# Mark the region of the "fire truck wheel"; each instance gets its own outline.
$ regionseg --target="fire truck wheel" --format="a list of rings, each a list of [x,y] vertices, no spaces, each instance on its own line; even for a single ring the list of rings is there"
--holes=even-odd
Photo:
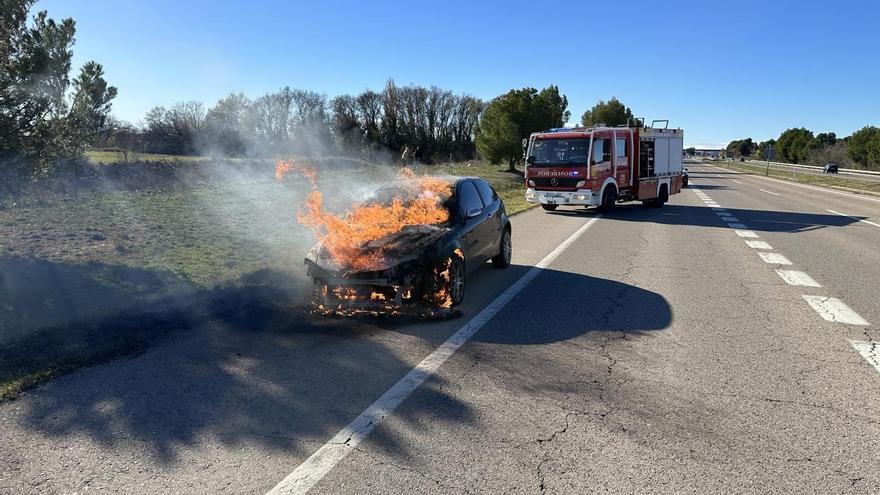
[[[509,229],[505,229],[502,235],[501,244],[501,249],[498,255],[492,258],[493,266],[497,268],[506,268],[510,265],[512,257],[512,249],[511,232]]]
[[[669,197],[667,188],[665,186],[661,186],[659,197],[657,199],[655,205],[657,207],[661,207],[667,202]]]
[[[558,205],[552,204],[541,204],[542,208],[546,211],[554,211],[557,209]]]
[[[613,187],[609,186],[605,191],[602,198],[602,202],[599,208],[600,211],[604,212],[608,212],[612,210],[616,204],[617,200],[617,195],[616,191]]]

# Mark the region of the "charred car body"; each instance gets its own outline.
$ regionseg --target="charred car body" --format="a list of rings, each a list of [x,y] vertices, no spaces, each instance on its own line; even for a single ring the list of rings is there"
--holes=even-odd
[[[307,274],[315,283],[316,297],[315,302],[318,309],[340,313],[356,313],[361,310],[397,313],[413,307],[450,308],[461,303],[465,295],[466,275],[491,260],[496,267],[503,268],[510,264],[512,250],[510,222],[501,200],[486,181],[476,178],[449,179],[452,195],[443,200],[443,207],[449,212],[448,221],[440,224],[406,225],[398,231],[364,243],[358,248],[361,256],[374,257],[378,261],[367,270],[350,269],[335,262],[323,243],[316,244],[306,257]],[[386,203],[394,199],[406,201],[414,194],[410,182],[398,181],[382,187],[375,192],[371,201]]]

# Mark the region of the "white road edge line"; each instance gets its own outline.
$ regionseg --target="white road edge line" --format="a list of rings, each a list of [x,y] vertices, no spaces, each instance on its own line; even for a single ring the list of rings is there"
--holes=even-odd
[[[763,189],[758,189],[761,191],[771,195],[777,196],[781,195],[780,194],[770,191]]]
[[[828,212],[841,216],[850,218],[876,227],[880,227],[880,224],[879,224],[853,216],[842,213],[832,210],[825,210]]]
[[[869,323],[839,299],[831,297],[806,295],[802,295],[803,299],[821,316],[826,320],[834,322],[844,323],[853,325],[868,326]]]
[[[588,221],[552,251],[456,332],[388,390],[348,425],[322,446],[271,490],[266,495],[302,494],[307,492],[326,475],[346,456],[352,451],[379,425],[415,390],[461,347],[484,325],[489,321],[515,296],[600,218],[597,216]]]
[[[770,253],[762,252],[758,253],[762,260],[769,264],[792,265],[792,262],[783,255],[779,253],[774,252]]]
[[[806,273],[801,271],[776,269],[776,272],[787,284],[795,286],[820,287],[822,286]]]
[[[874,343],[863,341],[850,340],[851,345],[880,373],[880,345]]]
[[[745,240],[746,244],[750,247],[756,249],[760,249],[773,250],[772,246],[768,243],[764,241],[756,240],[758,241],[752,240]]]

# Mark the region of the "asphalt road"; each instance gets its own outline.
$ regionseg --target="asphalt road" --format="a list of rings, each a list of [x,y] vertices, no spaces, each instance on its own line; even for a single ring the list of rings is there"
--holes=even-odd
[[[233,318],[207,322],[184,336],[134,358],[91,367],[53,381],[0,406],[0,493],[267,493],[307,460],[323,468],[310,493],[435,493],[738,492],[877,493],[880,489],[880,397],[880,368],[865,345],[861,354],[853,343],[878,341],[880,316],[880,199],[799,186],[702,165],[691,166],[691,186],[660,210],[627,204],[604,216],[588,210],[532,211],[514,217],[514,264],[509,270],[481,269],[470,280],[462,317],[444,322],[340,321],[309,318],[285,302],[241,309]],[[412,392],[381,413],[360,442],[327,443],[425,359],[474,321],[482,325]],[[496,313],[499,295],[510,300]]]

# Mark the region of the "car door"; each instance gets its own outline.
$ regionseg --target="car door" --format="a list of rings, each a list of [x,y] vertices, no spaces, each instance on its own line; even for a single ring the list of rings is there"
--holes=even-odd
[[[500,243],[503,225],[501,215],[501,202],[496,193],[486,181],[481,179],[474,179],[473,182],[477,189],[483,204],[483,223],[478,227],[480,231],[481,249],[482,256],[487,259],[497,255],[500,251]]]
[[[468,268],[472,269],[480,264],[482,255],[481,250],[481,225],[484,219],[482,201],[476,188],[471,180],[464,180],[459,183],[457,188],[459,215],[462,220],[461,242]]]

